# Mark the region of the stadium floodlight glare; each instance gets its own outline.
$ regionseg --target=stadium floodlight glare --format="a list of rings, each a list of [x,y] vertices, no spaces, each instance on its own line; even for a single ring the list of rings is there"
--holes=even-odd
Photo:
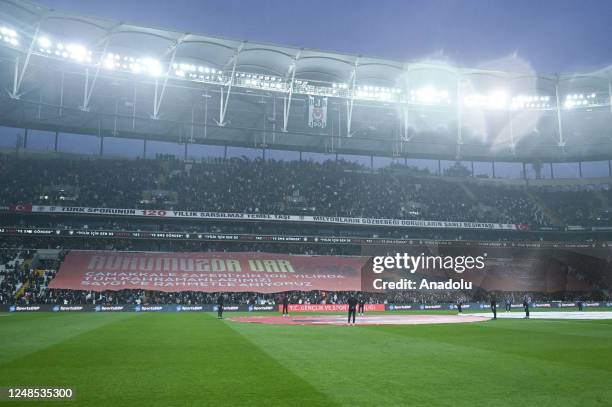
[[[399,89],[395,88],[391,88],[378,86],[368,85],[361,85],[357,87],[354,96],[359,99],[375,100],[382,101],[399,101],[399,97],[398,93],[400,93]],[[345,89],[349,87],[345,84],[332,84],[332,94],[335,95],[336,93],[333,89]]]
[[[162,74],[162,70],[160,62],[158,60],[151,58],[146,58],[142,59],[142,65],[143,65],[145,70],[149,75],[154,76],[156,77],[161,75]]]
[[[508,92],[502,89],[498,89],[491,92],[487,94],[482,94],[476,93],[465,96],[463,102],[466,107],[475,108],[480,108],[496,110],[504,109],[508,107]]]
[[[115,55],[111,53],[109,53],[103,58],[102,63],[104,68],[111,70],[116,68],[115,59]]]
[[[127,71],[136,74],[141,74],[141,73],[156,77],[162,75],[162,67],[160,62],[156,59],[148,57],[142,58],[136,58],[132,56],[122,56],[118,54],[111,53],[107,53],[102,60],[102,66],[106,69],[111,70],[118,69]]]
[[[141,65],[138,63],[130,63],[129,65],[129,69],[134,73],[140,73],[142,69]]]
[[[71,43],[66,45],[66,49],[70,58],[75,60],[79,62],[83,62],[86,60],[88,53],[87,49],[82,45],[75,43]]]
[[[1,34],[0,38],[5,42],[13,46],[17,46],[19,45],[18,36],[17,32],[14,30],[10,28],[3,26],[1,27],[0,28],[0,34]]]
[[[512,98],[511,105],[511,110],[526,109],[545,109],[550,108],[550,96],[544,96],[520,95]]]
[[[38,39],[38,43],[42,49],[48,50],[49,49],[52,47],[52,43],[49,38],[45,37],[41,37]]]
[[[409,101],[414,103],[427,104],[437,104],[450,103],[448,91],[444,90],[440,90],[430,85],[428,85],[421,88],[414,90],[410,90]]]
[[[348,83],[310,83],[306,80],[296,79],[290,83],[280,76],[257,73],[235,72],[234,76],[226,75],[222,71],[202,65],[194,64],[188,61],[176,61],[168,68],[171,75],[178,79],[227,85],[230,81],[237,86],[266,90],[287,92],[292,85],[294,90],[304,94],[345,98],[353,97],[357,99],[429,105],[451,104],[449,92],[430,85],[407,91],[407,95],[402,95],[402,89],[398,88],[363,84],[353,89]],[[459,103],[467,107],[497,110],[506,109],[550,109],[552,97],[537,95],[517,95],[512,97],[505,89],[499,89],[486,93],[467,94]],[[147,74],[154,77],[165,75],[166,70],[158,60],[149,57],[141,58],[113,53],[108,53],[100,59],[101,66],[108,70],[118,70],[134,74]],[[82,63],[92,63],[93,53],[85,46],[77,42],[61,42],[41,34],[35,40],[36,48],[41,54],[63,58]],[[594,92],[565,94],[562,106],[567,109],[596,106],[609,96],[600,95],[602,100],[598,102],[598,94]],[[0,26],[0,42],[14,46],[19,46],[17,31],[6,26]]]
[[[564,102],[564,106],[566,109],[570,109],[578,107],[585,107],[592,106],[596,104],[596,94],[594,93],[585,95],[585,94],[567,94]]]
[[[17,34],[15,30],[2,26],[4,27],[0,27],[0,33],[5,36],[10,37],[17,37]]]
[[[490,108],[495,109],[502,109],[507,107],[508,95],[504,90],[497,90],[488,95],[488,104]]]

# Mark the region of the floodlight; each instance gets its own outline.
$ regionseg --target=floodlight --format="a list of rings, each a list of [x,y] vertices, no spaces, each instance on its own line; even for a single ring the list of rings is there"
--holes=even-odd
[[[0,27],[0,33],[7,37],[14,38],[18,37],[17,36],[17,32],[15,30],[5,27]]]
[[[79,44],[74,43],[66,45],[66,49],[69,53],[70,58],[74,59],[80,62],[81,61],[85,60],[85,59],[87,55],[87,49],[83,46]]]
[[[115,64],[113,58],[106,58],[103,62],[103,66],[107,69],[113,69],[115,68]]]
[[[41,47],[46,49],[51,47],[52,46],[52,42],[46,37],[40,37],[38,40],[38,42]]]
[[[507,93],[503,90],[497,90],[492,93],[488,95],[487,100],[488,107],[496,109],[501,109],[506,107],[507,101]]]
[[[160,62],[158,60],[150,58],[145,58],[141,61],[144,66],[146,71],[152,76],[159,76],[162,74],[162,70]]]
[[[433,102],[436,96],[436,92],[434,88],[430,86],[425,86],[427,87],[421,88],[418,92],[417,90],[417,95],[420,101],[427,103],[429,103]]]

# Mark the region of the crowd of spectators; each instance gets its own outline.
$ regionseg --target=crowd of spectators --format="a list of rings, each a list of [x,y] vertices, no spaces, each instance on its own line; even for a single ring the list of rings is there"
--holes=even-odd
[[[16,299],[8,294],[0,304],[11,304],[15,303],[23,305],[36,304],[83,305],[120,305],[211,305],[216,304],[219,295],[223,295],[227,304],[246,305],[280,305],[286,295],[290,304],[345,304],[352,292],[342,291],[335,292],[315,291],[304,292],[299,291],[271,294],[251,293],[253,292],[225,293],[218,292],[208,293],[191,291],[177,292],[170,292],[135,290],[107,291],[97,292],[78,290],[47,289],[41,291],[40,295],[23,295]],[[534,292],[508,293],[504,292],[488,293],[479,289],[472,291],[432,291],[424,290],[411,292],[389,293],[377,293],[361,292],[356,294],[369,304],[387,304],[434,305],[464,303],[480,303],[487,304],[494,295],[500,305],[508,298],[512,298],[512,303],[516,304],[526,297],[535,302],[568,301],[595,301],[602,300],[602,296],[591,293],[548,293]]]
[[[593,221],[596,210],[607,207],[610,191],[564,192],[531,187],[539,200],[523,186],[493,185],[470,182],[462,178],[431,177],[390,168],[373,172],[357,164],[341,161],[324,162],[233,159],[210,163],[196,163],[173,160],[137,160],[66,158],[31,158],[0,155],[0,171],[3,175],[0,185],[0,205],[24,203],[102,207],[163,209],[252,213],[309,214],[332,216],[510,223],[537,225]]]

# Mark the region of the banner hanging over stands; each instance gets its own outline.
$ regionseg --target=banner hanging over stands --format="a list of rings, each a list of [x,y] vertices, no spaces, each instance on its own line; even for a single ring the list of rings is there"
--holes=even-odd
[[[518,230],[525,231],[530,228],[525,224],[510,224],[443,221],[392,219],[363,218],[345,217],[288,215],[272,214],[258,214],[236,213],[159,210],[139,209],[109,208],[52,206],[24,204],[25,205],[12,205],[8,208],[10,212],[26,213],[65,214],[128,217],[141,217],[179,219],[228,220],[266,221],[277,222],[326,224],[358,225],[415,228],[471,229],[506,230]]]
[[[188,291],[215,292],[244,292],[273,293],[289,291],[361,291],[361,270],[369,258],[365,257],[321,256],[304,256],[249,252],[237,253],[216,252],[196,253],[132,252],[89,251],[71,251],[66,257],[56,276],[48,286],[53,289],[68,289],[94,291],[137,289],[171,292]]]
[[[327,97],[309,96],[308,122],[309,128],[318,128],[325,129],[327,126],[327,105],[328,101]]]

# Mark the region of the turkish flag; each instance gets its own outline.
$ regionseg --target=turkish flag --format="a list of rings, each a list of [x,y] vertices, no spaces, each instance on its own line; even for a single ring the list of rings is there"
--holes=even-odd
[[[9,211],[12,212],[32,212],[32,204],[30,203],[28,204],[13,204],[9,206]]]

